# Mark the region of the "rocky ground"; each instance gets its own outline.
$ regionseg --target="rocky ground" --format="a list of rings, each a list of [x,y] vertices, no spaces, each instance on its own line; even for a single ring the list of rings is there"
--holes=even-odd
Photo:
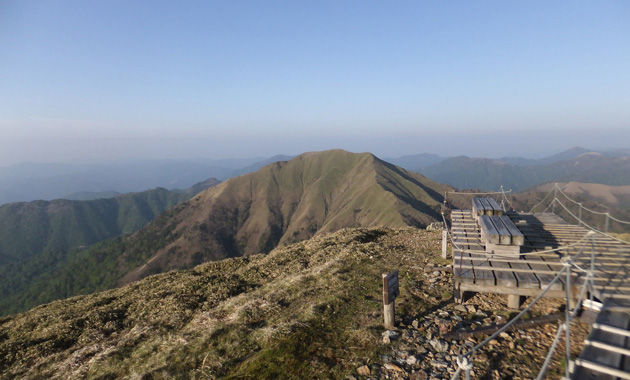
[[[434,310],[415,316],[403,316],[398,321],[397,329],[383,332],[382,343],[390,346],[389,352],[380,356],[380,361],[365,364],[357,368],[356,375],[349,378],[398,379],[438,379],[451,378],[457,369],[457,359],[460,348],[465,352],[489,336],[485,334],[458,340],[446,340],[442,337],[450,332],[475,329],[485,326],[503,324],[519,312],[506,307],[506,296],[487,294],[475,294],[460,305],[448,300]],[[525,329],[519,329],[502,332],[497,338],[490,341],[473,356],[471,378],[486,379],[530,379],[536,377],[556,333],[558,326],[557,322]],[[451,265],[432,266],[430,259],[425,262],[422,280],[437,287],[449,288],[453,285]],[[564,310],[563,300],[541,299],[523,319],[527,319]],[[572,356],[577,358],[582,348],[582,343],[588,333],[589,326],[577,319],[572,324]],[[547,373],[547,378],[560,378],[564,373],[564,345],[561,341]]]

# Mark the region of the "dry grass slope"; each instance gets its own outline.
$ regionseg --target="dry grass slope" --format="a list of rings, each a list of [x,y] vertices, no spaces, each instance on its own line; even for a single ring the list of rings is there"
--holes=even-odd
[[[433,256],[439,244],[439,235],[408,228],[402,230],[380,229],[347,229],[275,250],[270,253],[203,264],[189,270],[156,275],[118,289],[62,300],[38,307],[28,312],[0,319],[0,378],[213,378],[332,377],[342,377],[368,358],[376,359],[384,347],[376,343],[381,334],[380,273],[391,269],[407,267],[419,258]],[[399,312],[420,311],[443,301],[444,289],[425,289],[426,297],[420,301],[406,289],[414,289],[413,276],[401,269],[402,294],[399,300]]]

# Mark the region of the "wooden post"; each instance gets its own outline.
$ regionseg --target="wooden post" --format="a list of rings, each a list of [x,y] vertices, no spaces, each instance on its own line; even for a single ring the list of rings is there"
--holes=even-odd
[[[442,258],[445,259],[447,258],[447,251],[448,235],[448,231],[445,226],[442,232]]]
[[[384,305],[384,327],[389,330],[393,330],[395,327],[395,305],[393,300],[390,304],[386,305]]]
[[[507,296],[507,304],[508,308],[513,309],[519,309],[520,307],[520,295],[515,295],[511,294]]]
[[[383,300],[384,322],[384,327],[389,330],[395,329],[395,299],[399,294],[398,270],[396,270],[390,273],[382,273],[383,289]]]

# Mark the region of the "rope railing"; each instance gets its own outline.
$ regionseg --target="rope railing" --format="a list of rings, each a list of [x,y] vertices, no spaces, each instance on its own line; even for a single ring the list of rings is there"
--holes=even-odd
[[[609,234],[605,232],[601,231],[590,225],[585,222],[568,209],[556,196],[552,202],[556,202],[570,215],[574,218],[581,224],[587,228],[597,233],[625,244],[630,244],[630,242]]]
[[[453,191],[449,191],[445,192],[448,194],[452,194],[471,195],[485,195],[500,194],[509,193],[513,191],[511,189],[507,191],[486,192],[465,192]]]
[[[446,203],[449,195],[447,194],[469,195],[500,195],[501,200],[500,202],[505,209],[505,203],[509,204],[510,208],[513,208],[513,203],[511,199],[507,198],[506,194],[510,194],[510,198],[512,198],[512,189],[505,191],[502,185],[499,191],[475,192],[465,192],[453,190],[454,191],[446,191],[444,198]]]
[[[512,190],[511,188],[508,192],[510,195],[510,199],[507,198],[506,193],[504,190],[503,186],[501,185],[500,189],[502,194],[502,198],[509,204],[511,209],[513,209],[513,206],[511,198],[512,198]],[[501,202],[504,209],[505,209],[505,204],[504,206],[503,201]]]
[[[530,213],[532,213],[536,207],[537,207],[545,202],[550,195],[551,197],[552,192],[549,192],[540,202],[533,206],[529,212]]]
[[[568,363],[570,359],[570,323],[575,318],[588,289],[592,292],[593,284],[592,275],[594,256],[594,251],[593,244],[591,244],[591,270],[587,272],[586,279],[582,285],[577,302],[572,310],[570,309],[571,299],[571,269],[574,265],[573,261],[583,255],[585,246],[582,248],[578,254],[574,256],[566,255],[563,258],[563,267],[557,271],[552,281],[534,298],[530,304],[504,325],[484,340],[471,348],[464,354],[461,353],[461,347],[456,361],[457,369],[451,379],[456,380],[460,378],[463,371],[466,379],[470,379],[470,372],[473,367],[471,358],[475,353],[479,349],[508,329],[530,311],[533,307],[551,288],[561,277],[564,273],[566,275],[565,282],[566,295],[565,322],[559,326],[556,335],[539,373],[537,379],[543,378],[554,354],[563,332],[565,333],[565,348],[566,346],[565,358],[567,365],[565,368],[565,376],[569,378],[569,368]],[[592,240],[594,234],[589,231],[585,236]]]
[[[568,200],[577,205],[582,209],[597,215],[606,215],[608,219],[609,218],[619,223],[625,224],[629,224],[630,226],[630,221],[627,221],[619,219],[613,216],[611,216],[609,212],[601,212],[593,210],[590,209],[582,205],[582,203],[575,200],[570,197],[562,190],[558,184],[559,183],[555,183],[555,188]]]

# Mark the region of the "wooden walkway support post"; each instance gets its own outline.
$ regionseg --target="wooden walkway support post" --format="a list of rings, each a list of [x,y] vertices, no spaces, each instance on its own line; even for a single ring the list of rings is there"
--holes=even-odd
[[[390,273],[382,273],[383,289],[383,301],[384,323],[384,327],[389,330],[395,329],[395,299],[399,294],[398,269]]]
[[[442,232],[442,258],[445,259],[447,258],[447,249],[448,235],[448,231],[446,227],[446,225]]]
[[[516,294],[509,294],[507,297],[507,307],[510,309],[520,309],[521,304],[520,301],[520,295]]]

